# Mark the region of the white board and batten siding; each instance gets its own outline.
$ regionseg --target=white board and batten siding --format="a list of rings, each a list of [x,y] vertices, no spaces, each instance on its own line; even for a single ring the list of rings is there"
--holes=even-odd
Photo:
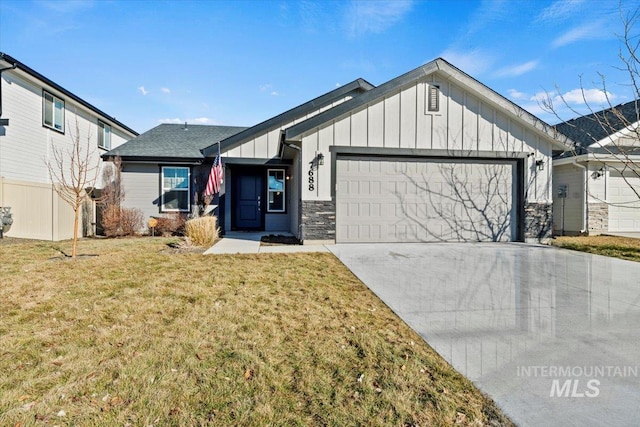
[[[530,202],[551,202],[551,169],[550,164],[552,149],[550,138],[545,138],[535,131],[477,96],[452,82],[435,80],[422,80],[399,91],[303,136],[303,166],[308,165],[319,152],[328,159],[331,146],[480,151],[490,151],[508,153],[532,153],[525,166],[526,193]],[[332,195],[330,161],[318,168],[317,185],[314,191],[303,191],[303,200],[330,200]],[[440,88],[440,108],[438,112],[427,112],[427,96],[429,84],[437,84]],[[534,170],[535,160],[543,160],[546,167],[542,172]]]
[[[310,118],[318,114],[344,102],[352,98],[352,96],[348,95],[324,107],[306,114],[292,121],[268,130],[261,134],[222,154],[222,157],[253,158],[259,158],[266,159],[278,156],[278,152],[280,139],[280,132],[285,129]]]
[[[519,119],[462,86],[430,75],[302,136],[303,167],[308,168],[318,153],[330,158],[331,147],[338,146],[332,161],[319,166],[314,172],[315,185],[312,192],[303,182],[303,200],[331,200],[335,195],[336,209],[336,238],[337,242],[450,241],[508,241],[518,239],[518,178],[517,158],[524,158],[524,193],[528,202],[551,203],[551,168],[552,140]],[[429,85],[439,86],[439,111],[431,112],[428,108]],[[359,157],[347,154],[350,148],[370,149],[377,154],[367,156],[366,151],[358,151]],[[429,150],[438,150],[438,158],[420,157]],[[535,160],[542,160],[546,166],[542,171],[535,167]],[[478,154],[490,152],[494,158],[482,160]],[[379,157],[393,155],[393,148],[405,155],[401,157]],[[410,156],[406,150],[425,150]],[[332,175],[336,177],[333,189]],[[337,170],[332,174],[333,164]]]

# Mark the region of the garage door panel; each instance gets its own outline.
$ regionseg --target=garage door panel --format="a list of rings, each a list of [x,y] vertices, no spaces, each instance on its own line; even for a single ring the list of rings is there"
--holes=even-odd
[[[514,194],[515,162],[451,161],[447,160],[429,161],[425,160],[367,159],[357,159],[339,158],[337,162],[337,242],[412,242],[435,241],[508,241],[515,237],[515,210],[513,206]],[[374,177],[364,170],[378,170]],[[351,208],[355,204],[359,209]]]

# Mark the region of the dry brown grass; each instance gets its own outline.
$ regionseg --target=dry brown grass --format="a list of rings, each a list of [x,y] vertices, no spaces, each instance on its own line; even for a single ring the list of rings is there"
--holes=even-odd
[[[602,236],[584,236],[570,237],[568,236],[558,237],[552,240],[551,244],[555,246],[591,253],[619,258],[636,261],[640,261],[640,239],[612,236],[600,235]]]
[[[339,425],[495,425],[510,424],[493,403],[447,364],[330,254],[269,254],[234,256],[169,255],[161,251],[171,239],[81,240],[79,253],[95,253],[101,256],[62,262],[56,243],[44,242],[0,246],[0,339],[0,425],[170,425],[180,426],[203,425]],[[66,251],[66,241],[59,249]]]

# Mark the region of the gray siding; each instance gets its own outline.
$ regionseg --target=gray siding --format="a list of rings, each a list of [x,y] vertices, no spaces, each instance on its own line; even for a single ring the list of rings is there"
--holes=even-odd
[[[140,209],[146,218],[159,215],[160,191],[160,167],[156,164],[135,164],[129,163],[123,165],[123,171],[122,176],[125,193],[123,207]]]

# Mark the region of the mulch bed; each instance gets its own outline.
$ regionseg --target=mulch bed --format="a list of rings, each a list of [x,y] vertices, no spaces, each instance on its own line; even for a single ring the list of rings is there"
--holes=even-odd
[[[261,236],[261,246],[289,245],[301,245],[300,240],[293,236],[273,235],[266,236]]]

